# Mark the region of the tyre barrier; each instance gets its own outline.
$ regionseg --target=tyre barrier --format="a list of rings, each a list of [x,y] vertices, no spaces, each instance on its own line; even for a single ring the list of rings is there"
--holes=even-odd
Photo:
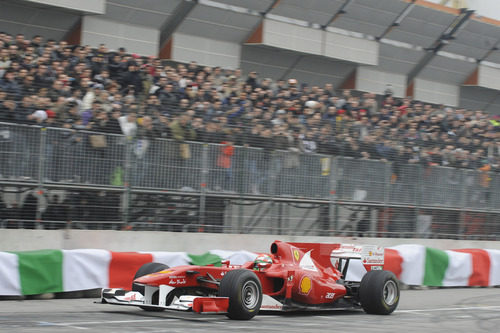
[[[234,251],[212,250],[202,255],[195,255],[184,252],[117,252],[95,249],[80,249],[76,250],[50,250],[11,252],[0,252],[0,296],[17,296],[50,293],[72,292],[100,288],[123,288],[130,289],[134,275],[144,263],[157,262],[171,267],[190,264],[197,265],[206,265],[211,264],[220,265],[221,261],[229,260],[232,265],[239,265],[255,259],[256,253],[245,251]],[[493,286],[500,285],[500,250],[476,249],[464,249],[443,251],[420,245],[400,245],[386,248],[384,269],[392,271],[401,282],[407,285],[424,286]],[[352,260],[345,280],[360,281],[366,270],[359,260]]]

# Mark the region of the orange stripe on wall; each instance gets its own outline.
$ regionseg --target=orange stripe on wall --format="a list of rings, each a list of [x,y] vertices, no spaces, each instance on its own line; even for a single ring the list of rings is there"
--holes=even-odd
[[[425,7],[429,8],[448,13],[456,15],[460,15],[460,10],[435,3],[423,0],[418,0],[414,2],[416,3],[415,4]],[[410,0],[404,0],[407,2],[413,2]]]
[[[357,69],[355,68],[347,77],[343,82],[338,88],[339,89],[356,89],[356,83]]]
[[[262,43],[263,39],[263,23],[262,21],[254,31],[251,36],[247,39],[246,43],[252,43],[257,44]]]
[[[478,68],[476,68],[468,77],[463,84],[464,85],[478,85]]]
[[[415,85],[414,81],[413,81],[409,83],[406,89],[406,96],[411,98],[412,97],[414,96],[414,91]]]
[[[162,59],[171,59],[172,57],[172,53],[173,37],[170,37],[167,42],[163,45],[159,53],[159,58]]]
[[[111,260],[109,266],[109,288],[122,288],[130,290],[134,275],[141,266],[146,263],[152,262],[153,258],[151,254],[143,254],[135,252],[111,252]]]
[[[66,34],[63,39],[64,40],[70,45],[80,45],[81,43],[82,23],[82,19],[80,18],[75,24]]]
[[[423,0],[418,0],[414,2],[418,5],[432,9],[456,15],[460,15],[460,9],[458,9],[439,4]],[[476,14],[471,15],[471,19],[484,23],[493,25],[500,26],[500,20],[498,20]],[[405,2],[410,3],[413,1],[411,0],[404,0]]]
[[[492,18],[481,16],[474,14],[472,15],[472,19],[479,21],[483,23],[489,24],[497,26],[500,26],[500,21]]]

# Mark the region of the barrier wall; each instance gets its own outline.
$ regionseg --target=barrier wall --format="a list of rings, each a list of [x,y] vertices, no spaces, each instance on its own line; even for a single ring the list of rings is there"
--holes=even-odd
[[[255,258],[255,252],[268,252],[268,248],[274,239],[299,242],[317,242],[375,244],[386,246],[385,269],[394,272],[401,282],[411,285],[442,286],[489,286],[500,285],[500,245],[493,242],[403,239],[388,239],[316,237],[283,237],[270,235],[257,237],[247,235],[219,234],[132,232],[120,231],[60,230],[56,231],[36,230],[3,230],[0,234],[0,250],[14,252],[0,252],[0,295],[28,295],[52,292],[64,292],[97,288],[130,288],[132,279],[139,266],[149,262],[159,262],[172,266],[191,264],[197,265],[218,264],[223,260],[230,260],[231,264],[238,265]],[[353,261],[347,274],[346,280],[360,281],[366,271],[360,261]],[[456,250],[442,250],[435,247],[448,248],[452,246],[461,247]]]

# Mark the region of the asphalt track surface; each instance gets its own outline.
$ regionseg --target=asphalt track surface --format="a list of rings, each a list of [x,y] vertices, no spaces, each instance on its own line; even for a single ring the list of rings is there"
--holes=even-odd
[[[232,321],[221,315],[199,315],[191,313],[173,312],[149,313],[133,307],[93,304],[99,299],[60,299],[44,300],[0,301],[0,332],[181,332],[299,332],[303,333],[316,332],[340,332],[344,333],[369,332],[396,332],[400,333],[419,332],[454,332],[500,332],[500,288],[452,288],[454,289],[402,290],[399,307],[392,315],[386,316],[368,315],[361,311],[349,311],[341,310],[325,312],[282,314],[275,313],[260,315],[249,321]]]

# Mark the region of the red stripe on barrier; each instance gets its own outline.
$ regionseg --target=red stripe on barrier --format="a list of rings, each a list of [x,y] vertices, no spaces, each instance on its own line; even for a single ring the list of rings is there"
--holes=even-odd
[[[386,270],[390,271],[394,273],[399,280],[400,277],[402,272],[402,268],[403,258],[400,256],[398,251],[396,250],[386,248],[385,250],[384,261],[384,270]]]
[[[111,261],[109,265],[109,288],[124,288],[130,291],[134,275],[141,266],[146,263],[152,262],[153,258],[151,254],[143,254],[135,252],[111,252]]]
[[[488,252],[484,250],[480,249],[460,249],[458,250],[454,250],[452,251],[467,253],[471,254],[472,260],[472,267],[473,271],[470,277],[468,282],[469,286],[489,286],[490,265],[490,258]]]

